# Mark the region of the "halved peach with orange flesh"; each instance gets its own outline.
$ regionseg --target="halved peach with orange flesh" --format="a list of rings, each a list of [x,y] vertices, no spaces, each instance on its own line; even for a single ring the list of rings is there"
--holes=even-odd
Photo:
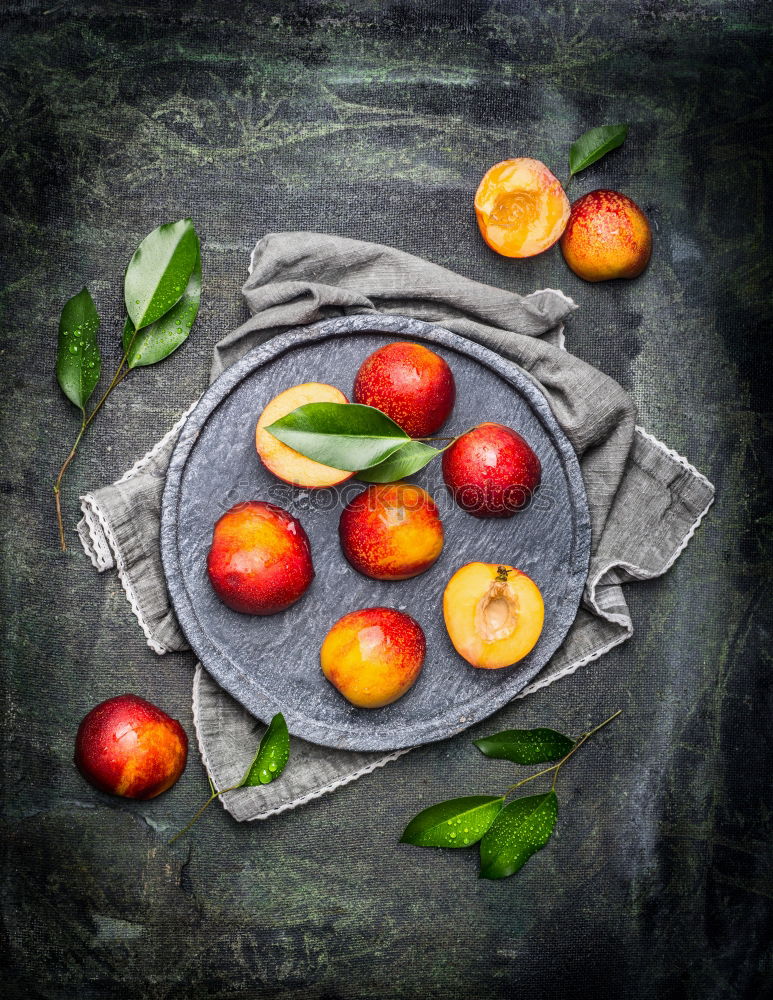
[[[544,605],[540,591],[530,577],[512,566],[474,562],[461,567],[451,578],[444,592],[443,607],[445,623],[451,641],[458,653],[473,666],[491,669],[513,665],[529,654],[539,640],[544,620]]]
[[[351,478],[354,473],[333,468],[309,459],[280,441],[264,428],[302,405],[319,402],[347,403],[347,397],[336,387],[323,383],[311,382],[289,388],[272,399],[263,410],[258,421],[256,431],[256,446],[259,457],[266,468],[281,480],[295,486],[309,488],[322,488],[335,486]]]
[[[515,158],[500,162],[488,170],[481,181],[475,196],[475,211],[481,234],[490,248],[507,257],[520,258],[531,257],[548,249],[562,236],[570,216],[571,206],[560,182],[542,162],[529,158]]]

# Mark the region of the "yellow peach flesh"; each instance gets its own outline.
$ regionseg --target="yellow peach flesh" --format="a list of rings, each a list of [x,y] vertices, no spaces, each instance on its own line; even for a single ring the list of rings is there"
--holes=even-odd
[[[544,620],[544,607],[540,591],[530,578],[513,567],[478,562],[465,565],[453,575],[445,590],[443,606],[447,632],[457,652],[473,666],[491,669],[509,666],[523,659],[534,647],[540,636]]]
[[[353,473],[333,468],[307,458],[277,439],[264,428],[299,407],[314,402],[347,403],[347,397],[335,387],[322,383],[311,382],[289,388],[278,395],[267,404],[261,414],[256,427],[256,446],[258,454],[265,467],[278,478],[292,485],[308,488],[322,488],[334,486],[351,478]]]

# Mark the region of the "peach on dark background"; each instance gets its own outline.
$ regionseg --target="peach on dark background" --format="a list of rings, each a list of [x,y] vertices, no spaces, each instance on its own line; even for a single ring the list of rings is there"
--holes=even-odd
[[[489,422],[480,425],[460,437],[443,453],[442,468],[444,479],[458,505],[476,517],[509,517],[528,505],[541,480],[541,463],[530,446],[514,429],[501,424]]]
[[[215,523],[207,564],[207,571],[214,590],[225,604],[239,612],[258,615],[269,615],[282,611],[296,602],[311,584],[314,574],[309,540],[300,522],[281,507],[262,501],[248,501],[234,506]]]
[[[480,232],[489,247],[504,256],[516,258],[527,258],[546,251],[562,236],[570,214],[570,203],[561,184],[544,163],[531,158],[519,157],[497,163],[486,172],[476,192],[474,206]]]
[[[149,799],[161,794],[176,782],[186,766],[188,743],[187,736],[181,725],[155,705],[133,694],[124,694],[99,703],[82,719],[76,738],[74,762],[84,778],[101,791],[133,799]]]
[[[633,279],[644,271],[651,257],[652,237],[650,226],[646,216],[634,201],[621,193],[600,188],[583,195],[572,206],[569,220],[561,240],[561,249],[566,262],[573,272],[586,281],[593,282],[620,278]]]
[[[452,411],[456,396],[455,382],[449,366],[439,355],[420,344],[408,342],[395,342],[378,349],[364,360],[355,378],[353,395],[355,402],[375,407],[385,413],[413,438],[433,435],[444,423]]]

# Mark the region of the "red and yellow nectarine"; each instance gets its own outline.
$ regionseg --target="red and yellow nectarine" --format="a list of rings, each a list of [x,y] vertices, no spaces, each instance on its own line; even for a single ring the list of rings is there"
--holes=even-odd
[[[339,534],[343,553],[355,569],[367,576],[381,580],[401,580],[416,576],[425,571],[436,561],[442,551],[444,534],[441,520],[435,503],[430,495],[418,486],[408,483],[373,484],[349,502],[342,512],[339,524]]]
[[[286,609],[300,598],[312,582],[314,575],[309,540],[300,522],[281,507],[262,501],[250,501],[235,505],[215,523],[207,564],[208,574],[214,590],[227,605],[238,612],[259,615],[270,615]]]
[[[474,562],[462,567],[451,578],[444,592],[443,610],[446,627],[452,643],[459,654],[473,666],[491,669],[509,666],[524,658],[536,645],[542,630],[544,619],[544,605],[538,586],[525,574],[512,566]]]
[[[572,271],[586,281],[593,282],[619,278],[633,279],[643,272],[650,260],[652,248],[652,234],[647,218],[634,201],[622,194],[609,190],[595,190],[582,196],[573,204],[568,224],[561,240],[561,248],[565,261]]]
[[[454,378],[448,365],[439,355],[420,344],[408,342],[395,342],[378,349],[365,359],[356,375],[353,394],[355,402],[380,409],[412,437],[423,437],[434,434],[447,419],[454,405],[456,394]]]
[[[444,479],[455,500],[463,509],[477,517],[510,517],[518,510],[527,506],[540,483],[541,467],[539,459],[525,440],[513,429],[498,423],[486,422],[459,437],[443,454],[442,467]]]
[[[426,650],[424,633],[419,624],[409,615],[393,609],[378,607],[354,611],[344,616],[331,628],[322,644],[320,657],[323,674],[344,697],[357,707],[368,708],[382,707],[396,701],[414,684],[421,670]]]
[[[167,790],[178,780],[186,765],[188,744],[186,733],[179,723],[153,704],[133,694],[124,694],[105,701],[94,707],[82,720],[76,738],[74,762],[84,778],[101,791],[133,799],[150,799]]]

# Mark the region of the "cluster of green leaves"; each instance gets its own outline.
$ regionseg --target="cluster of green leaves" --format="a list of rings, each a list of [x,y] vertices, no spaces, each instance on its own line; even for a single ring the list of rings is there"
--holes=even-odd
[[[442,452],[412,438],[385,414],[374,407],[353,403],[335,403],[323,402],[302,405],[268,426],[267,430],[285,444],[309,458],[331,467],[358,473],[360,479],[373,483],[392,483],[418,471]]]
[[[552,729],[508,730],[473,742],[485,756],[527,765],[558,761],[553,765],[523,779],[499,795],[477,795],[451,799],[426,808],[412,819],[401,836],[401,842],[422,847],[465,848],[479,843],[480,863],[480,878],[499,879],[511,876],[520,870],[531,856],[546,845],[555,827],[558,811],[556,780],[561,767],[589,737],[617,716],[618,712],[593,729],[574,740]],[[545,793],[521,797],[505,804],[511,792],[534,779],[552,773],[553,777],[550,789]]]
[[[61,469],[54,488],[62,549],[65,545],[59,497],[62,478],[76,451],[83,434],[109,395],[130,371],[162,361],[175,351],[188,337],[198,312],[201,294],[201,261],[199,240],[191,219],[184,219],[174,223],[161,225],[143,240],[131,258],[124,277],[124,296],[127,314],[122,333],[123,356],[116,372],[102,397],[88,415],[86,407],[99,381],[101,370],[101,357],[97,336],[101,319],[87,287],[66,302],[60,317],[56,371],[58,382],[64,394],[82,413],[81,429],[73,446]]]
[[[569,158],[570,178],[590,166],[611,151],[622,145],[628,135],[628,125],[624,124],[598,127],[588,130],[575,141],[570,148]]]
[[[255,756],[242,778],[238,783],[218,791],[210,784],[212,793],[210,797],[198,811],[190,822],[169,841],[169,846],[186,833],[215,799],[228,792],[243,788],[269,784],[281,775],[288,761],[290,748],[289,733],[283,713],[277,713],[273,717],[260,743]]]

